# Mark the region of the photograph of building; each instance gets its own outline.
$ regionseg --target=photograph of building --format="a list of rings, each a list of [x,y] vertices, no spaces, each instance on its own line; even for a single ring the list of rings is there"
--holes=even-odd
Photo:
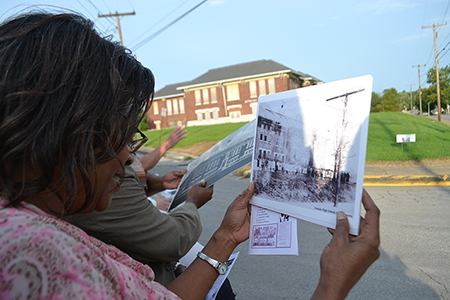
[[[210,70],[191,81],[168,85],[156,92],[152,106],[147,114],[148,129],[156,129],[174,127],[178,125],[196,126],[218,124],[234,122],[246,122],[254,119],[256,115],[258,97],[261,96],[323,83],[317,78],[289,68],[272,60],[261,60]]]
[[[352,232],[357,232],[359,224],[359,215],[364,173],[364,169],[370,107],[372,76],[362,76],[259,97],[251,179],[255,186],[255,191],[250,203],[271,210],[325,226],[334,226],[336,221],[335,214],[339,211],[346,213],[350,220]]]

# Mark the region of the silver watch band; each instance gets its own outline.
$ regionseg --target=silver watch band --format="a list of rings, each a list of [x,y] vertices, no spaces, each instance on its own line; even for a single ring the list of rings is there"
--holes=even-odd
[[[209,263],[209,264],[215,268],[217,268],[220,262],[216,260],[211,258],[205,254],[201,252],[198,252],[197,257],[198,257]]]
[[[211,258],[205,254],[201,252],[198,252],[197,255],[199,258],[209,263],[219,274],[219,275],[223,275],[227,273],[228,267],[227,263],[223,263]]]

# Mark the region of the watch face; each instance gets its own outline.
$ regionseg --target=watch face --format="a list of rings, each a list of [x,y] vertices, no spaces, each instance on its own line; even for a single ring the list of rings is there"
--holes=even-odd
[[[227,271],[227,264],[225,263],[226,264],[221,263],[218,267],[218,271],[220,275],[224,275]]]

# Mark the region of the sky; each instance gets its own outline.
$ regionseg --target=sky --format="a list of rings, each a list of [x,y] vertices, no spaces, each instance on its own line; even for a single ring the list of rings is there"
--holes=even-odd
[[[450,37],[449,0],[351,0],[344,1],[320,0],[315,1],[293,0],[209,0],[205,2],[201,0],[44,0],[40,1],[0,0],[0,20],[31,7],[43,7],[48,10],[54,6],[79,12],[94,21],[99,31],[105,35],[112,35],[115,40],[119,41],[116,18],[98,18],[98,14],[135,12],[135,15],[120,17],[120,23],[124,45],[131,50],[140,62],[155,74],[157,91],[167,85],[192,80],[212,69],[264,59],[273,60],[291,69],[305,73],[327,82],[365,75],[373,75],[373,91],[381,94],[386,89],[394,88],[399,92],[419,89],[419,74],[417,65],[420,65],[421,87],[428,87],[426,74],[435,64],[433,28],[421,28],[449,22],[449,25],[436,26],[439,67],[450,65]],[[189,11],[186,15],[171,25],[176,20]]]

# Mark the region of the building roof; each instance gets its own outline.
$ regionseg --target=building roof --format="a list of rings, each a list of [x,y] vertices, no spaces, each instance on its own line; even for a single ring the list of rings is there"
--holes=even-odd
[[[168,98],[179,97],[184,96],[184,92],[182,90],[178,90],[177,87],[189,84],[189,82],[180,82],[182,83],[178,83],[164,86],[163,88],[159,90],[155,93],[154,98],[156,100],[164,98]]]
[[[182,89],[197,86],[212,84],[222,82],[226,82],[255,77],[259,77],[278,73],[293,73],[302,78],[310,77],[317,81],[321,81],[308,75],[291,69],[272,60],[261,60],[257,61],[234,65],[226,67],[212,69],[191,81],[187,84],[178,86],[178,89]]]
[[[304,80],[311,80],[315,82],[321,82],[321,80],[309,75],[291,69],[272,60],[260,60],[251,62],[224,67],[220,68],[212,69],[191,81],[168,85],[156,92],[155,99],[159,99],[172,97],[176,97],[184,95],[183,89],[201,86],[234,81],[239,80],[265,76],[281,73],[292,73]]]

